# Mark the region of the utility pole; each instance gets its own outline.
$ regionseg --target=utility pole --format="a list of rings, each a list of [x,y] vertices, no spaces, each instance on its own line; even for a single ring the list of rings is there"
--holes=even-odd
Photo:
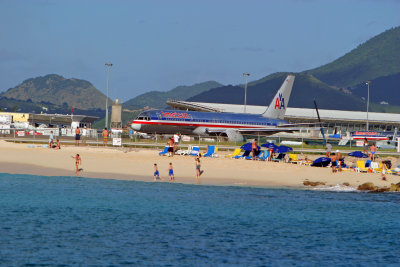
[[[372,82],[368,81],[366,83],[368,87],[367,98],[367,114],[366,127],[366,131],[369,131],[369,113],[368,115],[369,109],[369,95],[370,83]]]
[[[105,124],[105,128],[108,128],[108,100],[109,84],[109,75],[110,69],[113,65],[114,64],[108,62],[106,63],[105,64],[105,65],[107,69],[107,73],[106,90],[106,111]]]
[[[247,96],[247,88],[248,78],[250,75],[250,73],[245,72],[246,73],[243,73],[244,78],[245,76],[245,89],[244,104],[244,113],[246,113]]]

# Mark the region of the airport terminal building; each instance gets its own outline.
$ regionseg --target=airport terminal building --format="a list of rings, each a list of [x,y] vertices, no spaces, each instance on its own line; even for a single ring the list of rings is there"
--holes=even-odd
[[[359,131],[366,131],[367,112],[335,110],[329,110],[319,109],[319,114],[328,134],[336,134],[347,135],[352,132]],[[174,100],[168,100],[166,103],[174,109],[194,111],[215,112],[223,112],[244,113],[244,105],[231,104],[209,103],[193,102]],[[395,132],[400,126],[400,114],[368,112],[368,113],[369,131],[384,132]],[[292,108],[288,107],[284,119],[291,123],[313,123],[318,122],[318,117],[315,109],[301,108]],[[265,106],[260,106],[246,105],[246,113],[259,114],[265,112],[266,108]]]

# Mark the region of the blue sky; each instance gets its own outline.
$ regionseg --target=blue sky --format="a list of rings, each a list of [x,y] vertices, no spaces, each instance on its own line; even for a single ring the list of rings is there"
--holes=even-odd
[[[392,27],[400,25],[400,1],[394,0],[282,0],[278,1],[256,0],[203,0],[199,1],[181,0],[156,1],[150,0],[113,1],[35,0],[26,1],[0,0],[0,92],[20,84],[24,79],[55,73],[68,78],[76,78],[88,80],[105,93],[106,81],[106,69],[104,65],[108,60],[114,64],[110,73],[110,97],[124,101],[150,90],[168,90],[180,85],[191,85],[195,83],[212,80],[225,84],[244,83],[243,72],[251,72],[250,81],[259,79],[276,71],[290,71],[295,72],[313,68],[329,62],[345,54],[370,38]]]

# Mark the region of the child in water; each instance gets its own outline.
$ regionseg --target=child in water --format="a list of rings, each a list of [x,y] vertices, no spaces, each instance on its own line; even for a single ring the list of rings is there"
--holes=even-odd
[[[75,159],[76,170],[76,174],[77,176],[80,170],[79,167],[80,164],[81,166],[82,160],[83,159],[81,159],[79,154],[75,154],[77,155],[74,157],[73,156],[71,157]]]
[[[156,162],[154,165],[154,181],[158,180],[162,180],[159,174],[158,168]]]
[[[172,163],[169,163],[169,181],[174,182],[174,176]]]

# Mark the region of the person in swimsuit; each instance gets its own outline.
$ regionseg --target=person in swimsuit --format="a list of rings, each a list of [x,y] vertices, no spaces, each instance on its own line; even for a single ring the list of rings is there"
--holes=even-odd
[[[60,143],[59,139],[56,139],[56,147],[55,145],[54,149],[61,149]]]
[[[78,126],[75,131],[75,135],[76,133],[75,138],[75,145],[78,146],[79,146],[80,134],[80,130]]]
[[[370,155],[371,161],[375,161],[375,157],[376,149],[377,149],[375,145],[373,143],[370,147],[371,153],[371,157]]]
[[[363,152],[366,154],[368,154],[368,146],[369,144],[367,138],[365,138],[363,144]]]
[[[77,176],[80,170],[79,167],[80,164],[81,166],[82,160],[79,154],[78,155],[77,153],[75,157],[72,156],[72,158],[74,158],[76,162],[75,161],[76,169],[76,174]]]
[[[386,168],[387,170],[386,165],[383,161],[382,163],[382,170],[381,174],[382,180],[387,181],[386,172]]]
[[[159,174],[158,168],[156,162],[154,165],[154,181],[158,180],[162,180]]]
[[[335,153],[332,153],[331,159],[332,169],[332,173],[336,173],[337,169],[336,171],[337,163],[337,155],[336,157]]]
[[[342,170],[342,159],[343,161],[342,155],[340,151],[341,150],[336,150],[337,156],[337,161],[338,171],[341,172]]]
[[[174,155],[174,139],[171,137],[168,141],[168,156],[171,157]]]
[[[255,139],[252,143],[252,153],[253,155],[252,160],[256,160],[257,158],[258,149],[257,144],[257,139]]]
[[[169,180],[170,182],[174,182],[175,181],[174,179],[174,175],[172,163],[169,163]]]
[[[49,148],[52,148],[53,144],[54,137],[53,132],[53,131],[50,132],[49,141]]]
[[[103,145],[106,146],[107,146],[108,138],[109,133],[107,128],[106,128],[102,131],[103,141]]]
[[[200,181],[199,179],[202,174],[204,171],[201,170],[200,158],[198,157],[195,158],[196,166],[196,175],[197,183],[201,182]]]

